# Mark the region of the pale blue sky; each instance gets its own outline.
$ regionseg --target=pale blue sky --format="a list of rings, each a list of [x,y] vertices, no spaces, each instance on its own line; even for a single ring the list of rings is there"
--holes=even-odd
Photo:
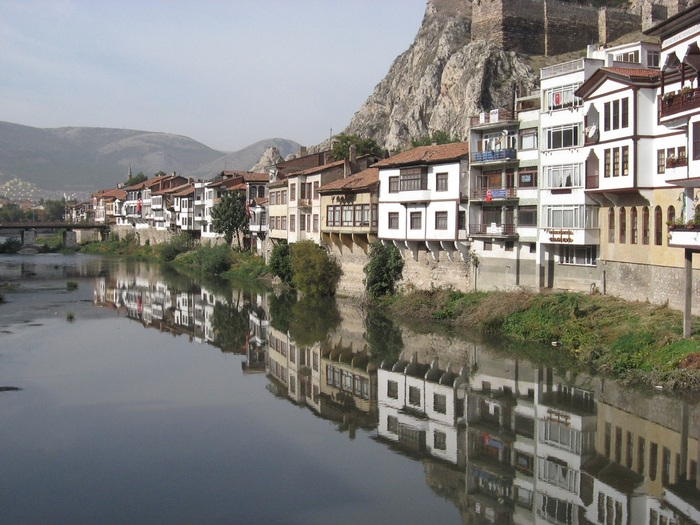
[[[185,135],[216,149],[234,151],[264,138],[282,137],[310,146],[343,129],[386,73],[394,59],[410,46],[420,26],[427,0],[58,0],[0,0],[0,120],[37,127],[85,126],[137,129]]]

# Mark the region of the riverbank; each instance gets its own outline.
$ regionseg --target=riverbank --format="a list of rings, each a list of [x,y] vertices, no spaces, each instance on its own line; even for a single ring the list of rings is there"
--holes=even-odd
[[[513,341],[510,349],[526,358],[541,362],[564,359],[568,364],[588,372],[612,376],[626,384],[651,387],[657,389],[700,393],[700,320],[693,318],[691,339],[683,339],[683,314],[662,305],[627,301],[604,295],[563,292],[539,293],[523,290],[463,293],[451,290],[435,289],[428,291],[411,290],[386,299],[380,305],[393,315],[410,322],[433,320],[446,323],[454,329],[465,329],[485,334],[503,334]],[[531,347],[525,343],[540,343]]]

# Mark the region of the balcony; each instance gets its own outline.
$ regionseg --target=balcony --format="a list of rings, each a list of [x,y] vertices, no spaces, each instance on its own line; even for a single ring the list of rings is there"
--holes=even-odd
[[[493,200],[510,199],[517,199],[517,188],[477,188],[471,190],[470,195],[471,200],[476,201],[482,201],[489,202]]]
[[[692,224],[686,225],[669,225],[669,236],[668,247],[685,248],[693,250],[700,250],[700,226],[696,226]]]
[[[680,157],[678,158],[674,157],[670,157],[666,159],[666,168],[670,169],[678,167],[685,167],[688,165],[688,161],[687,157]]]
[[[686,88],[676,93],[665,93],[662,99],[659,95],[658,101],[659,113],[660,118],[670,116],[687,111],[700,108],[700,88]]]
[[[300,207],[311,207],[312,205],[312,201],[311,199],[299,198],[298,201],[297,206]]]
[[[483,112],[478,115],[470,117],[470,126],[471,128],[487,125],[491,125],[515,120],[514,116],[512,112],[504,109],[500,109],[496,110],[492,110],[488,112]]]
[[[517,237],[516,228],[516,224],[503,224],[491,223],[489,224],[469,224],[469,234],[475,236],[502,237]]]
[[[583,70],[585,66],[585,59],[581,58],[575,60],[546,67],[541,69],[541,79],[545,79],[561,75]]]
[[[471,163],[482,163],[497,162],[512,161],[516,160],[517,150],[508,148],[504,149],[481,152],[475,152],[471,154]]]

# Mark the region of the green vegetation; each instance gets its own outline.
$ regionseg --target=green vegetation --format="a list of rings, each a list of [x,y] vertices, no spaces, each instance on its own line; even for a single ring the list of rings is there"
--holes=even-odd
[[[404,262],[398,249],[392,245],[386,245],[380,242],[375,242],[370,245],[369,262],[364,266],[363,270],[366,275],[364,282],[366,291],[371,299],[375,299],[387,295],[393,294],[397,283],[401,280]]]
[[[66,285],[67,290],[70,291],[74,291],[78,289],[78,283],[74,281],[68,281]]]
[[[116,235],[112,234],[109,240],[100,242],[85,243],[81,248],[79,252],[98,255],[112,255],[125,256],[132,259],[149,261],[158,260],[158,253],[155,247],[148,245],[141,246],[138,237],[134,234],[129,234],[120,240]]]
[[[133,186],[140,183],[145,181],[148,180],[148,176],[147,176],[142,172],[140,172],[136,175],[131,177],[126,181],[125,186]]]
[[[162,261],[167,262],[173,261],[178,255],[188,252],[193,248],[193,241],[190,235],[184,232],[174,236],[168,241],[160,244],[157,249]]]
[[[432,133],[427,134],[417,139],[413,139],[410,145],[414,148],[422,146],[429,146],[433,144],[443,145],[444,144],[460,142],[459,137],[451,137],[446,131],[437,130]]]
[[[0,254],[5,253],[3,254],[7,254],[16,253],[22,247],[21,240],[17,238],[8,238],[4,243],[0,244]]]
[[[278,295],[269,294],[271,324],[276,329],[288,333],[299,348],[308,347],[326,340],[329,334],[339,326],[341,318],[335,299],[330,297],[306,296],[299,298],[295,291],[287,290]]]
[[[611,374],[622,378],[635,377],[640,381],[644,375],[663,382],[665,375],[673,373],[681,364],[682,360],[696,355],[700,363],[700,320],[693,319],[693,340],[682,339],[683,325],[682,314],[665,306],[631,302],[598,294],[562,293],[537,294],[525,290],[464,293],[445,289],[436,289],[428,291],[414,291],[385,300],[384,304],[395,314],[416,319],[450,320],[455,327],[465,327],[486,334],[500,333],[510,337],[513,341],[543,343],[548,346],[539,346],[540,358],[546,353],[566,354],[577,364],[598,372]]]
[[[374,139],[366,138],[362,138],[357,135],[352,135],[340,134],[333,138],[333,145],[331,151],[331,155],[335,161],[349,159],[350,146],[356,146],[356,155],[358,156],[371,154],[377,156],[382,156],[383,152],[381,148]]]
[[[74,322],[75,318],[75,314],[74,313],[69,311],[66,315],[66,320],[70,323]]]
[[[335,294],[337,284],[342,273],[339,263],[328,255],[324,249],[311,240],[294,243],[291,249],[292,284],[295,288],[303,293],[315,296],[331,296]]]
[[[272,274],[280,278],[282,282],[290,286],[292,285],[291,251],[290,246],[286,241],[283,241],[275,245],[270,256],[269,267]]]
[[[241,236],[246,237],[249,233],[249,218],[246,209],[245,194],[237,192],[228,192],[220,200],[219,204],[211,210],[212,224],[215,232],[223,234],[227,244],[230,246],[235,235],[238,247],[243,247]]]

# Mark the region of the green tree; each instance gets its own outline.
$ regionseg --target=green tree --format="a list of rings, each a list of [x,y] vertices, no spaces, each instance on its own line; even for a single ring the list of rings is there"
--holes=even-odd
[[[212,217],[212,224],[215,232],[223,234],[226,241],[230,246],[235,235],[238,247],[242,249],[241,235],[246,236],[249,234],[249,218],[246,211],[245,200],[245,195],[238,192],[227,192],[221,199],[218,205],[213,208],[211,213]]]
[[[148,177],[142,172],[140,172],[133,176],[126,181],[125,185],[128,186],[132,186],[148,180]]]
[[[431,134],[429,133],[417,139],[412,140],[411,145],[414,148],[422,146],[428,146],[434,144],[440,145],[444,144],[460,142],[460,139],[456,137],[451,137],[447,132],[440,130],[436,130]]]
[[[160,170],[154,174],[154,177],[159,177],[168,175],[164,172],[164,171]]]
[[[0,222],[19,222],[25,220],[25,214],[18,204],[14,203],[8,203],[3,206],[0,210]]]
[[[380,311],[376,308],[369,308],[364,319],[364,327],[365,329],[364,338],[367,342],[371,353],[371,359],[375,364],[379,365],[385,360],[397,360],[404,347],[401,330],[388,318]]]
[[[341,269],[337,261],[329,256],[324,249],[311,240],[294,243],[291,247],[292,282],[294,287],[305,294],[317,296],[327,296],[334,295],[338,281],[342,273]]]
[[[370,245],[369,261],[363,269],[366,276],[364,280],[365,288],[370,298],[377,298],[385,295],[394,293],[396,285],[402,277],[404,262],[398,249],[393,245],[386,245],[378,241]]]
[[[286,284],[292,286],[292,279],[291,254],[290,246],[285,240],[280,243],[275,245],[270,256],[269,265],[271,272],[282,280]]]
[[[64,219],[65,206],[66,204],[64,200],[53,200],[49,199],[44,202],[44,219],[48,221],[60,221]]]
[[[361,138],[357,135],[352,135],[340,134],[335,137],[333,146],[331,152],[332,157],[336,161],[349,158],[349,152],[352,145],[356,146],[356,153],[358,156],[371,154],[372,155],[380,156],[384,153],[381,148],[374,139],[366,138]]]

